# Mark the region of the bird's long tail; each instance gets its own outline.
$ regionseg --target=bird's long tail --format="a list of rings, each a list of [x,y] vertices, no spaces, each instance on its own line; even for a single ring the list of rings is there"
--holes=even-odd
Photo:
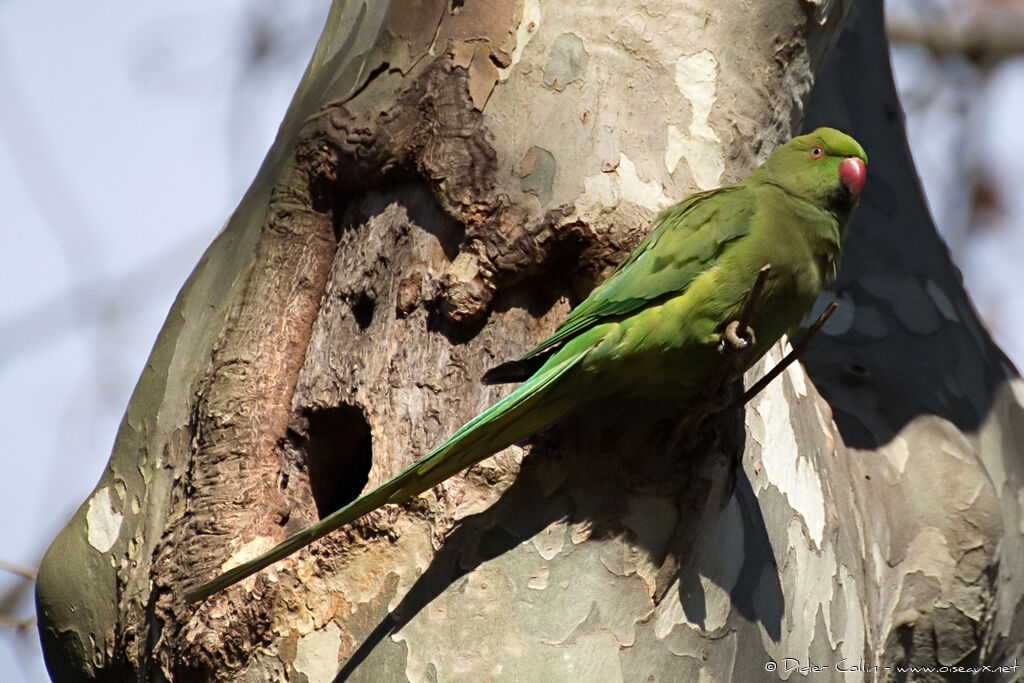
[[[551,424],[570,410],[575,403],[564,391],[554,390],[562,376],[574,367],[585,354],[578,354],[559,361],[554,358],[518,389],[465,424],[443,444],[412,464],[400,473],[370,492],[312,525],[294,534],[269,551],[228,571],[185,595],[187,602],[197,602],[251,575],[348,523],[387,503],[401,502],[428,489],[499,450]]]

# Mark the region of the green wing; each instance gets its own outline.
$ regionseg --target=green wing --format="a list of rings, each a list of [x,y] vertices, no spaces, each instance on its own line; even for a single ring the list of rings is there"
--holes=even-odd
[[[694,194],[660,213],[654,222],[650,233],[598,288],[572,311],[554,333],[519,359],[493,369],[487,374],[493,378],[513,375],[500,370],[507,366],[518,366],[561,345],[578,334],[608,319],[628,314],[652,302],[684,291],[695,278],[714,263],[728,243],[748,234],[753,202],[744,201],[744,186],[736,185]]]

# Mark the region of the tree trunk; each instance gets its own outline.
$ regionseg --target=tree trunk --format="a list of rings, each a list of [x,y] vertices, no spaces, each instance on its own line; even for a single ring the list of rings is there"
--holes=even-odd
[[[835,297],[842,305],[800,367],[790,368],[746,409],[679,439],[675,428],[689,408],[622,398],[591,403],[523,448],[512,447],[404,505],[385,507],[196,607],[183,604],[183,592],[263,550],[393,475],[507,391],[478,384],[482,371],[541,340],[643,235],[653,212],[692,191],[737,180],[798,127],[818,68],[836,39],[849,4],[650,2],[634,8],[611,3],[394,1],[337,3],[275,143],[248,194],[180,292],[129,406],[107,469],[96,489],[43,557],[37,592],[41,634],[49,670],[56,680],[630,680],[776,680],[818,667],[826,678],[904,679],[894,666],[1011,665],[1021,638],[1022,542],[1019,379],[977,321],[928,217],[907,151],[882,32],[880,3],[863,4],[807,109],[809,118],[852,132],[871,155],[869,184],[853,222]]]

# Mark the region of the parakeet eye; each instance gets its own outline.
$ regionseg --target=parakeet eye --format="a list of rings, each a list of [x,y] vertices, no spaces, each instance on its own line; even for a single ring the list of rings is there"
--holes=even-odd
[[[815,146],[811,148],[809,154],[812,159],[818,159],[823,157],[825,153],[823,148],[820,146]]]

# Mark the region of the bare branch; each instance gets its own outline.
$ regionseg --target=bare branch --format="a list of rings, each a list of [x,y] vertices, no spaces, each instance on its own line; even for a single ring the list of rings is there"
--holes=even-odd
[[[826,307],[818,318],[797,342],[792,349],[782,360],[741,396],[728,405],[724,410],[728,411],[743,406],[764,389],[790,365],[802,355],[814,337],[839,305],[834,301]]]

